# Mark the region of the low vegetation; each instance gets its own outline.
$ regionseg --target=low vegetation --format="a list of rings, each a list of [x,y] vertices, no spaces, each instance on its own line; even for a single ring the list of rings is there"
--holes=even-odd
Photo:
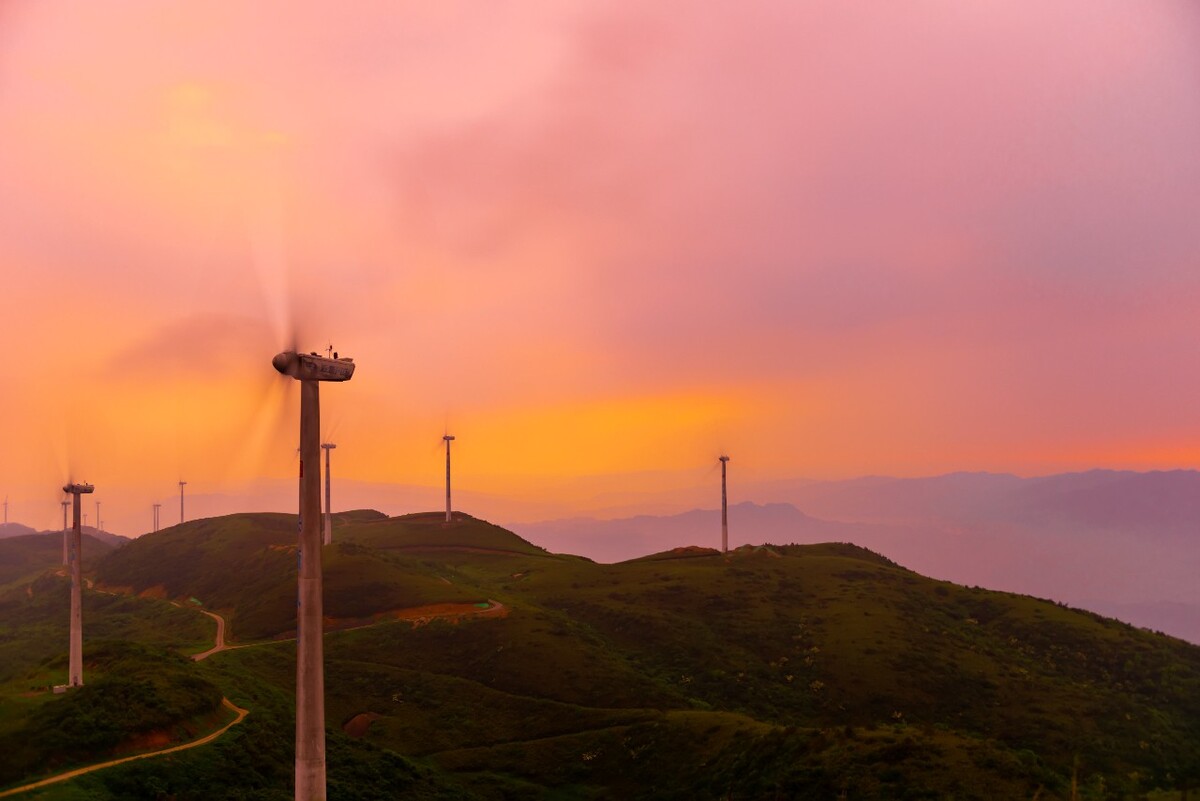
[[[81,764],[102,760],[138,750],[192,738],[199,731],[211,726],[223,696],[218,688],[191,669],[191,660],[162,650],[120,641],[102,642],[90,646],[87,661],[93,675],[84,686],[45,701],[32,709],[27,717],[0,735],[0,752],[6,755],[0,766],[0,786]]]
[[[394,519],[362,511],[343,517],[326,554],[328,611],[336,628],[349,619],[377,624],[326,636],[326,685],[331,797],[509,799],[1037,798],[1088,799],[1170,797],[1200,784],[1200,648],[1050,602],[927,579],[852,544],[786,545],[741,549],[727,556],[694,548],[614,565],[546,553],[503,530],[467,516],[448,525],[434,514]],[[211,747],[95,773],[38,797],[143,798],[290,798],[294,645],[268,642],[179,667],[178,686],[204,681],[252,713]],[[104,584],[198,600],[229,613],[245,639],[287,634],[294,597],[295,517],[238,514],[150,535],[111,554],[96,569]],[[389,620],[383,613],[398,607],[491,599],[507,614],[418,623]]]

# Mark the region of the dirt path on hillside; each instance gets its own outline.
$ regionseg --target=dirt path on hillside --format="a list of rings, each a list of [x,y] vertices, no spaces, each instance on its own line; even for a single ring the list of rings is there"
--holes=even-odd
[[[213,654],[228,648],[225,642],[225,636],[226,622],[221,615],[203,610],[198,610],[203,614],[208,616],[216,621],[217,625],[217,631],[215,637],[214,646],[208,650],[192,656],[193,661],[202,661]]]
[[[449,619],[455,622],[467,616],[506,617],[509,611],[502,603],[489,599],[485,608],[472,604],[437,604],[393,610],[381,614],[381,619],[367,624],[324,632],[358,630],[401,620],[410,621],[414,627],[427,624],[435,619]],[[242,721],[249,712],[223,697],[222,704],[237,714],[236,718],[225,726],[201,739],[180,745],[83,767],[55,775],[39,781],[0,792],[0,798],[12,796],[130,761],[161,756],[197,747],[211,742]],[[291,641],[295,638],[231,646],[225,643],[226,622],[222,615],[204,610],[196,610],[216,620],[217,628],[213,647],[191,657],[195,661],[201,661],[218,652]],[[363,726],[364,731],[370,723],[369,718]]]
[[[64,781],[109,767],[136,760],[157,757],[201,746],[212,742],[246,717],[249,711],[236,706],[226,698],[222,698],[222,705],[236,713],[235,719],[216,731],[198,740],[164,749],[108,761],[72,770],[32,783],[0,792],[0,798],[8,797],[40,788],[52,784]]]
[[[506,617],[510,611],[505,605],[489,598],[486,608],[467,603],[457,604],[435,604],[404,608],[377,613],[376,620],[359,625],[338,627],[336,618],[326,618],[324,623],[335,625],[325,629],[324,634],[355,631],[399,621],[407,621],[415,628],[439,619],[455,622],[467,617]],[[192,657],[193,661],[199,661],[221,651],[229,651],[296,641],[293,637],[234,645],[227,644],[224,639],[225,621],[219,614],[202,611],[218,621],[218,634],[213,648]]]

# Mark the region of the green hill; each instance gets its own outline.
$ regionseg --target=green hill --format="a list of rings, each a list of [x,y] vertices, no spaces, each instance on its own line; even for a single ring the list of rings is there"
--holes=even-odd
[[[347,527],[344,535],[351,540],[377,549],[414,552],[427,554],[449,551],[546,556],[551,554],[509,531],[462,513],[456,512],[451,523],[445,523],[444,512],[411,514],[398,517],[367,520]]]
[[[8,684],[20,691],[34,690],[65,682],[67,677],[67,655],[70,582],[64,577],[48,573],[23,586],[0,593],[0,691]],[[122,596],[84,589],[82,601],[85,640],[84,651],[86,677],[89,643],[100,640],[121,640],[186,651],[198,651],[212,642],[215,626],[211,620],[163,601]]]
[[[144,749],[151,743],[158,747],[194,736],[205,728],[212,728],[220,711],[221,691],[191,668],[191,661],[176,654],[127,642],[91,641],[87,650],[86,686],[33,706],[18,720],[9,720],[0,732],[0,752],[6,755],[0,766],[0,786],[31,777]]]
[[[37,575],[49,569],[58,569],[62,567],[62,541],[60,531],[46,534],[31,534],[0,539],[0,592],[13,585],[25,583]],[[89,571],[99,558],[113,550],[113,546],[84,533],[81,539],[83,564],[85,572]]]
[[[241,514],[189,522],[138,538],[98,563],[95,576],[102,586],[199,602],[226,615],[231,640],[254,640],[290,636],[294,633],[297,557],[297,516],[283,514]],[[442,541],[428,538],[441,531],[420,516],[390,519],[374,512],[362,511],[335,516],[335,543],[323,549],[326,615],[347,626],[369,622],[371,617],[392,610],[438,603],[467,603],[487,600],[485,594],[450,580],[419,560],[425,552],[443,547]],[[471,519],[450,527],[455,536],[446,540],[456,548],[462,543],[489,543],[496,546],[537,550],[510,533]],[[433,542],[425,548],[419,542]]]
[[[436,514],[390,518],[359,511],[338,517],[334,545],[326,548],[326,605],[332,629],[352,620],[379,624],[326,635],[326,687],[332,797],[391,798],[402,790],[416,797],[499,799],[1041,798],[1067,799],[1074,780],[1079,798],[1131,798],[1200,784],[1200,647],[1044,601],[929,580],[863,548],[842,544],[747,547],[723,556],[707,549],[686,549],[613,565],[546,553],[504,530],[465,516],[448,525]],[[284,635],[294,625],[295,517],[287,515],[238,515],[191,523],[141,538],[104,558],[96,567],[103,584],[201,601],[228,613],[242,638]],[[271,643],[217,654],[193,669],[251,712],[243,734],[171,761],[151,760],[70,783],[95,798],[172,796],[178,798],[288,797],[295,645]],[[484,614],[426,623],[390,622],[386,613],[401,607],[485,601],[501,604]],[[229,777],[251,766],[253,774],[239,790]]]

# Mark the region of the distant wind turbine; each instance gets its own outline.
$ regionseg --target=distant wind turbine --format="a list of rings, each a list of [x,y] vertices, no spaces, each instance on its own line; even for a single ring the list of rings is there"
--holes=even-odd
[[[321,448],[325,450],[325,504],[324,523],[323,542],[326,546],[332,543],[331,506],[331,481],[330,458],[330,451],[338,446],[333,443],[322,443]]]
[[[181,525],[185,521],[184,510],[184,487],[188,482],[181,480],[178,483],[180,490],[180,521]]]
[[[443,437],[446,450],[446,517],[445,522],[449,523],[452,522],[451,487],[451,459],[450,455],[451,447],[451,442],[455,440],[455,436],[446,434]]]
[[[720,455],[719,460],[721,464],[722,496],[721,520],[722,522],[722,553],[728,553],[728,530],[727,507],[727,472],[726,468],[729,457],[725,455]]]
[[[63,543],[62,564],[65,566],[69,565],[69,534],[67,514],[70,501],[64,499],[61,503],[63,511]]]

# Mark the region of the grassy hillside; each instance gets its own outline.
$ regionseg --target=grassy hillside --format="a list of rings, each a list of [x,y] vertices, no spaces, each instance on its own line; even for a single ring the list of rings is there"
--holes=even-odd
[[[647,560],[598,566],[581,560],[487,560],[456,554],[454,568],[485,586],[513,609],[509,618],[455,627],[360,632],[352,654],[363,662],[465,680],[516,697],[535,697],[597,710],[611,707],[732,713],[756,720],[780,754],[813,752],[813,768],[836,784],[872,763],[874,750],[885,748],[898,783],[948,793],[933,769],[945,759],[961,765],[960,783],[1012,781],[1031,796],[1040,785],[1046,798],[1063,792],[1072,770],[1122,792],[1174,783],[1200,769],[1200,648],[1046,602],[928,580],[851,545],[747,549],[734,555]],[[426,722],[414,724],[412,711],[378,699],[371,737],[411,754],[437,740],[394,739],[396,732],[424,730],[441,722],[441,702]],[[762,776],[789,782],[785,762],[762,766]],[[552,787],[575,779],[548,770],[540,778]],[[839,731],[839,737],[806,744],[814,732]],[[893,748],[876,731],[890,731],[905,746]]]
[[[467,517],[447,525],[435,514],[388,519],[368,512],[343,516],[326,555],[328,613],[368,622],[399,606],[492,598],[505,614],[419,624],[392,621],[326,636],[331,798],[421,797],[499,799],[679,798],[1068,798],[1073,775],[1082,799],[1139,797],[1148,790],[1200,785],[1200,648],[1048,602],[927,579],[852,544],[746,547],[727,556],[695,548],[613,565],[546,553],[508,532]],[[242,632],[285,633],[294,617],[294,516],[237,515],[184,525],[142,538],[105,558],[96,570],[106,583],[191,598],[228,611]],[[99,798],[135,797],[149,786],[178,799],[234,797],[229,775],[245,774],[244,797],[284,798],[289,784],[294,644],[270,643],[215,655],[195,669],[234,701],[252,710],[242,733],[176,761],[148,763],[72,783]]]
[[[245,514],[194,521],[141,537],[97,564],[96,580],[105,586],[138,593],[154,593],[170,598],[193,599],[226,615],[229,625],[227,636],[232,640],[252,640],[290,636],[294,633],[297,559],[297,516],[282,514]],[[372,511],[337,516],[334,544],[323,549],[326,616],[349,624],[365,622],[375,613],[432,603],[486,601],[486,596],[450,582],[400,548],[390,548],[390,536],[405,529]],[[364,547],[365,542],[384,547]]]
[[[378,519],[347,527],[345,536],[356,542],[378,549],[433,553],[449,550],[459,550],[549,556],[547,552],[507,530],[456,511],[452,523],[445,523],[444,512],[411,514],[392,518]]]
[[[55,575],[46,575],[26,586],[0,595],[0,689],[28,691],[63,683],[67,680],[67,656],[70,598],[69,580]],[[205,643],[210,644],[216,627],[211,620],[163,601],[117,596],[85,589],[82,597],[85,672],[88,668],[92,641],[123,640],[184,651],[201,650]]]
[[[191,738],[199,731],[212,726],[222,697],[219,689],[192,669],[190,660],[165,651],[124,642],[103,641],[88,648],[85,686],[62,695],[45,697],[24,716],[8,719],[0,736],[0,752],[6,755],[0,763],[0,786],[79,765]]]
[[[31,534],[0,539],[0,592],[13,585],[26,583],[43,571],[62,568],[62,544],[61,533],[45,534]],[[85,534],[81,539],[83,564],[85,572],[89,572],[99,558],[113,550],[113,546]]]

